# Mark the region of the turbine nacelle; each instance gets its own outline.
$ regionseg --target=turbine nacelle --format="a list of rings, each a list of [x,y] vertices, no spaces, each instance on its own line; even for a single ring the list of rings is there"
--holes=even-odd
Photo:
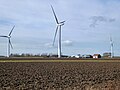
[[[11,36],[7,36],[7,38],[11,38]]]

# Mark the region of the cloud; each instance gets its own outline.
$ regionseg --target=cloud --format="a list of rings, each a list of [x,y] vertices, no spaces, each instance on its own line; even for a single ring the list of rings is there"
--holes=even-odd
[[[93,16],[91,17],[90,18],[91,22],[90,27],[95,27],[95,26],[100,24],[98,23],[104,23],[107,22],[105,23],[110,22],[114,22],[115,20],[115,18],[111,18],[103,16]]]
[[[62,40],[62,45],[65,46],[73,46],[73,42],[70,40],[64,40],[63,42]],[[54,47],[52,43],[45,43],[44,46],[48,48],[57,48],[58,47],[56,42],[54,45]]]
[[[66,40],[61,43],[65,46],[72,46],[73,44],[73,42],[69,40]]]
[[[38,46],[36,46],[29,44],[32,50],[30,51],[35,52],[56,52],[57,46],[57,42],[55,42],[55,46],[53,48],[52,44],[53,34],[54,36],[55,24],[56,24],[51,9],[50,4],[52,4],[55,10],[57,16],[60,21],[62,20],[66,20],[65,24],[62,28],[62,37],[64,40],[62,43],[63,49],[65,46],[65,49],[66,53],[70,53],[81,48],[80,45],[82,44],[78,44],[79,47],[76,47],[76,41],[81,42],[99,42],[99,40],[104,41],[108,34],[108,33],[112,33],[112,35],[118,38],[115,42],[119,42],[120,34],[119,36],[120,29],[119,31],[120,25],[119,26],[120,20],[120,15],[118,11],[120,10],[120,1],[118,0],[94,0],[90,3],[89,0],[74,0],[76,1],[70,0],[19,0],[0,0],[0,34],[7,35],[13,25],[16,25],[15,29],[12,35],[12,39],[13,45],[15,44],[19,45],[19,41],[20,42],[22,41],[25,43],[20,44],[22,46],[20,47],[28,46],[28,42],[26,42],[25,38],[27,38],[32,44],[36,44]],[[27,51],[26,48],[17,48],[19,47],[12,49],[15,53],[23,51]],[[86,48],[90,47],[89,45],[85,45]],[[98,45],[94,46],[99,50]],[[96,27],[95,31],[91,27]],[[100,25],[102,26],[96,28],[99,24]],[[103,49],[105,44],[103,41],[103,47]],[[18,40],[19,37],[22,40]],[[32,43],[35,41],[36,39],[36,43]],[[104,26],[100,24],[105,24]],[[4,51],[3,49],[0,51]],[[1,43],[1,38],[0,41]],[[70,48],[68,47],[71,46]]]
[[[116,20],[113,18],[108,20],[110,21],[108,22],[114,22]]]

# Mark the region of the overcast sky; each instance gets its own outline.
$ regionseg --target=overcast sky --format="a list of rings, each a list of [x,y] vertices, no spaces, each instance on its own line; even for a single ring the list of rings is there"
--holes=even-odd
[[[109,38],[111,35],[114,43],[114,51],[115,55],[120,55],[120,34],[119,36],[120,30],[120,1],[118,0],[0,0],[0,35],[8,35],[8,34],[13,26],[14,25],[16,26],[12,34],[12,38],[11,39],[14,49],[11,50],[11,53],[31,53],[35,54],[42,53],[57,53],[57,39],[54,47],[52,46],[51,45],[53,41],[54,31],[55,33],[56,24],[50,5],[53,5],[59,21],[66,20],[65,24],[62,28],[62,53],[65,54],[71,55],[82,54],[91,54],[98,53],[102,54],[105,52],[110,52],[110,40]],[[7,39],[5,38],[0,38],[0,55],[6,55],[7,43]]]

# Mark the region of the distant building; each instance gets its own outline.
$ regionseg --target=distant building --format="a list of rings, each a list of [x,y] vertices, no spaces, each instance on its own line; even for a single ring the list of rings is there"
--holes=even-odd
[[[50,56],[46,53],[42,53],[41,56],[42,57],[48,57]]]
[[[75,55],[71,55],[73,56],[69,56],[72,58],[76,58]]]
[[[67,55],[61,55],[61,57],[66,58],[70,57]]]
[[[93,58],[101,58],[101,55],[99,54],[95,54],[94,53]]]
[[[80,56],[76,55],[75,58],[80,58]]]
[[[77,58],[81,58],[81,56],[82,55],[78,54],[74,57]]]
[[[58,55],[56,54],[50,53],[49,56],[50,57],[54,58],[52,57],[58,57]]]
[[[93,58],[93,56],[92,55],[88,55],[84,54],[86,55],[82,55],[82,58]]]
[[[80,54],[76,54],[78,55],[73,55],[69,57],[73,58],[82,58]]]
[[[112,57],[111,56],[111,53],[109,52],[105,52],[107,53],[103,53],[103,57],[108,58]]]

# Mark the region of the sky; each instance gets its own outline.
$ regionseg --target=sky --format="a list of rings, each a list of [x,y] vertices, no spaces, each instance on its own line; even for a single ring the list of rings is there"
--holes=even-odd
[[[120,56],[120,39],[119,41],[120,35],[119,36],[120,30],[120,1],[118,0],[0,0],[0,35],[8,35],[13,26],[15,25],[15,27],[12,34],[11,41],[13,45],[13,49],[11,49],[11,53],[16,53],[20,54],[25,53],[35,54],[48,53],[52,53],[56,54],[57,52],[57,44],[58,38],[57,36],[55,44],[56,45],[52,46],[54,34],[55,32],[56,24],[50,5],[52,5],[53,6],[59,21],[61,21],[66,20],[65,24],[62,28],[62,54],[68,55],[87,54],[102,54],[105,52],[110,52],[110,37],[111,35],[114,45],[114,55],[119,56]],[[7,52],[7,45],[8,41],[7,38],[4,38],[0,37],[0,55],[1,55],[5,56]]]

